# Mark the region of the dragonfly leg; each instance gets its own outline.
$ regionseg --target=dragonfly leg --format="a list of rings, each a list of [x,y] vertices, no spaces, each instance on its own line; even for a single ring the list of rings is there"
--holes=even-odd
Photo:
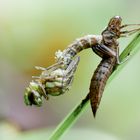
[[[65,89],[69,89],[73,81],[74,76],[74,72],[75,72],[80,59],[80,57],[78,56],[73,60],[72,60],[70,64],[68,66],[64,73],[63,77],[62,84]]]
[[[116,56],[117,60],[117,64],[120,65],[124,63],[129,59],[130,55],[129,53],[122,61],[120,61],[119,54],[119,47],[117,47],[117,52]]]
[[[60,68],[63,63],[61,60],[60,62],[58,62],[46,68],[38,66],[36,66],[34,67],[38,70],[46,71],[45,70],[49,71],[53,71],[59,68]]]
[[[116,56],[116,55],[115,51],[114,51],[105,45],[103,44],[99,44],[93,47],[92,48],[93,51],[102,58],[106,56],[109,57],[107,56],[112,57]]]
[[[73,60],[72,60],[70,64],[68,66],[65,72],[64,71],[64,76],[69,76],[75,72],[78,64],[80,60],[80,57],[78,56]]]
[[[121,31],[120,33],[120,37],[126,37],[131,35],[139,31],[140,31],[140,27],[130,30]],[[140,24],[124,24],[126,25],[122,25],[121,28],[121,29],[127,27],[131,26],[129,27],[133,26],[131,27],[135,26],[138,27],[136,26],[140,26]]]

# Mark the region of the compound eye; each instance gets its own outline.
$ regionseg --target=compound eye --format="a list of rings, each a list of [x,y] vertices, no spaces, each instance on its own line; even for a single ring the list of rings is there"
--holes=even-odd
[[[29,88],[27,88],[24,95],[24,101],[26,105],[30,105],[31,107],[32,103],[31,97],[31,93],[29,89]]]
[[[31,105],[29,106],[33,105],[40,106],[42,105],[42,98],[38,92],[34,90],[29,89],[31,88],[26,88],[26,90],[24,96],[24,101],[26,105]]]

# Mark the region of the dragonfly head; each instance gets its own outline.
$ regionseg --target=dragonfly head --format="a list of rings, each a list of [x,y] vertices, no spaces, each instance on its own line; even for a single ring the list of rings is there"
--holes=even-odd
[[[39,84],[33,81],[31,82],[30,83],[29,87],[27,87],[25,92],[24,95],[24,101],[26,105],[31,105],[29,106],[34,105],[41,107],[39,106],[41,106],[43,101],[42,102],[42,97],[44,96],[41,95],[42,91],[41,88]]]

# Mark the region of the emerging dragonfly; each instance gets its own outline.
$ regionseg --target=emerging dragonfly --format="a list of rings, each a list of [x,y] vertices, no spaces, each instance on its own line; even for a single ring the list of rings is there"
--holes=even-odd
[[[105,86],[107,81],[112,72],[116,65],[116,64],[120,64],[127,60],[127,58],[122,62],[120,62],[119,57],[119,44],[117,40],[121,37],[126,37],[140,30],[140,28],[133,29],[131,30],[127,30],[123,31],[122,29],[129,26],[139,26],[140,24],[129,24],[121,25],[122,20],[120,16],[116,16],[112,18],[111,18],[106,28],[102,33],[101,35],[89,35],[82,37],[78,39],[67,47],[64,51],[60,51],[56,52],[56,64],[53,65],[47,68],[40,67],[36,67],[37,69],[42,70],[42,72],[40,76],[36,76],[32,77],[35,78],[26,89],[24,96],[25,104],[28,105],[32,105],[41,106],[43,98],[48,99],[48,95],[57,96],[62,94],[69,90],[71,86],[77,66],[79,62],[80,58],[79,56],[76,56],[79,52],[85,49],[92,48],[93,51],[102,58],[102,60],[95,71],[93,76],[91,80],[90,90],[88,96],[90,99],[93,114],[95,117]]]

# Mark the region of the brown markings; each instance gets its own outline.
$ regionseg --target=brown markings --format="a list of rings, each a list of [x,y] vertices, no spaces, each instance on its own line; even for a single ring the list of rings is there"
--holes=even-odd
[[[96,112],[100,103],[103,92],[107,81],[112,72],[114,67],[116,63],[116,58],[114,57],[109,57],[111,58],[102,59],[102,60],[95,71],[91,80],[90,89],[89,96],[92,110],[94,117],[96,116]]]
[[[89,95],[89,97],[91,105],[92,111],[95,118],[96,114],[96,113],[99,106],[104,89],[107,81],[112,72],[114,67],[116,66],[117,60],[117,52],[118,44],[117,40],[120,36],[117,35],[120,33],[120,27],[122,18],[118,16],[115,16],[110,20],[107,28],[102,32],[102,36],[103,38],[101,44],[96,45],[98,46],[93,46],[93,51],[101,57],[102,57],[102,60],[95,71],[91,80]]]
[[[97,45],[98,41],[97,39],[98,37],[94,35],[88,35],[83,37],[82,37],[76,40],[71,44],[64,50],[64,54],[62,55],[68,55],[68,53],[71,57],[72,58],[76,55],[81,51],[85,49],[91,48],[93,46]]]

